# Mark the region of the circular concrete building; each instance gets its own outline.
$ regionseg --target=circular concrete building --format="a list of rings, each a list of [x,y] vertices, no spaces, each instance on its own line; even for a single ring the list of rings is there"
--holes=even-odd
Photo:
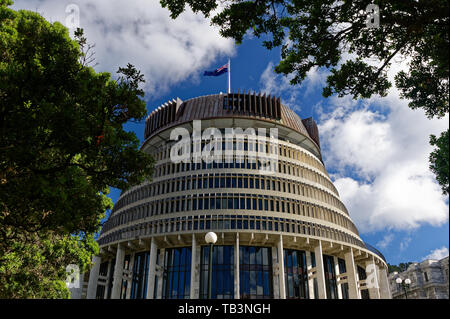
[[[252,93],[239,92],[198,97],[185,101],[173,100],[159,107],[146,118],[145,139],[141,150],[153,155],[156,161],[153,179],[123,192],[113,209],[99,236],[100,254],[94,258],[94,264],[89,277],[87,298],[165,299],[174,298],[206,298],[210,248],[205,241],[205,233],[215,232],[218,238],[212,252],[212,298],[259,299],[325,299],[390,298],[387,276],[387,265],[381,253],[362,241],[322,162],[318,129],[312,118],[302,120],[295,112],[280,103],[280,98]]]

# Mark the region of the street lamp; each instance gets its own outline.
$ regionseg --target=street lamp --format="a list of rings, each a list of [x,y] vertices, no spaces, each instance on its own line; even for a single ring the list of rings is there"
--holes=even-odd
[[[206,243],[208,243],[210,247],[209,251],[209,255],[208,274],[208,294],[206,298],[211,299],[212,279],[212,263],[213,245],[216,243],[217,239],[217,235],[213,232],[209,232],[205,235],[205,239]]]
[[[410,283],[411,285],[411,280],[408,278],[407,278],[404,280],[402,280],[399,276],[396,280],[397,285],[398,284],[401,284],[402,288],[403,287],[405,294],[405,299],[409,299],[407,297],[407,288],[409,288]]]

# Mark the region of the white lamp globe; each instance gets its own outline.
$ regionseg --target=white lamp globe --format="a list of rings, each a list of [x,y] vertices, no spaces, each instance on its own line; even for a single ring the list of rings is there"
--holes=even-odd
[[[401,284],[402,283],[402,279],[401,278],[397,278],[396,281],[396,283]]]
[[[405,284],[410,285],[411,284],[411,280],[408,278],[406,279],[405,280]]]
[[[205,236],[205,241],[209,244],[215,244],[217,240],[217,235],[213,232],[208,232]]]

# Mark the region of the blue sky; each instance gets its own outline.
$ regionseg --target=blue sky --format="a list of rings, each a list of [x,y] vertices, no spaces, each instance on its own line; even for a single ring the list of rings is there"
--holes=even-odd
[[[314,117],[319,126],[323,158],[328,171],[364,240],[377,247],[391,264],[408,261],[420,261],[427,257],[441,257],[448,255],[449,239],[449,226],[448,197],[443,197],[433,175],[428,168],[428,155],[432,149],[428,143],[428,135],[439,133],[448,128],[448,116],[441,120],[428,120],[422,111],[408,109],[406,101],[400,99],[398,92],[394,87],[386,98],[374,97],[368,100],[356,101],[348,97],[324,99],[321,95],[328,71],[323,69],[311,70],[303,85],[291,86],[286,78],[273,72],[273,68],[280,60],[280,48],[269,51],[261,46],[261,40],[248,36],[239,47],[230,40],[221,38],[204,17],[186,11],[175,22],[169,18],[167,10],[160,8],[158,1],[129,0],[126,5],[120,0],[81,0],[77,2],[77,12],[67,11],[70,1],[42,0],[16,0],[13,8],[37,11],[52,21],[59,21],[67,25],[72,15],[76,13],[81,27],[85,29],[88,41],[96,44],[97,70],[115,73],[117,67],[132,63],[145,74],[145,88],[148,113],[166,101],[178,97],[183,100],[202,95],[227,91],[227,76],[203,77],[203,71],[212,70],[223,65],[231,58],[231,89],[259,91],[281,96],[282,102],[295,110],[301,118]],[[134,132],[143,142],[144,122],[137,124],[127,124],[126,128]],[[389,73],[390,78],[406,67],[407,61],[396,60]],[[118,199],[119,191],[113,189],[110,195],[114,202]],[[345,53],[344,60],[353,57]]]

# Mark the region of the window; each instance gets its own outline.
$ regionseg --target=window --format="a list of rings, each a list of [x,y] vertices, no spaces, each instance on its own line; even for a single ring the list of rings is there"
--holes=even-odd
[[[191,260],[191,247],[184,247],[182,248],[173,248],[165,250],[164,270],[163,279],[163,299],[188,299],[190,295]]]
[[[130,299],[145,299],[147,291],[147,284],[149,261],[149,252],[144,252],[140,253],[136,253],[134,259],[132,282]]]
[[[240,298],[245,299],[255,298],[264,299],[273,298],[272,275],[272,264],[271,247],[240,246],[240,258],[239,256],[240,264]]]
[[[234,299],[234,246],[225,246],[213,245],[212,268],[211,299]],[[201,259],[200,294],[200,298],[207,298],[208,292],[208,276],[209,256],[210,250],[209,246],[202,246]]]
[[[104,299],[105,289],[106,287],[103,285],[97,285],[96,294],[96,299]]]
[[[343,283],[345,284],[341,284],[342,299],[349,299],[349,288],[348,283]],[[341,274],[346,273],[346,267],[345,260],[339,258],[338,260],[339,272]]]
[[[366,273],[364,268],[357,266],[357,270],[359,278],[359,280],[363,280],[367,279]],[[366,289],[361,289],[361,299],[370,299],[369,295],[369,291]]]
[[[325,279],[327,298],[330,299],[338,299],[337,287],[337,283],[335,269],[335,265],[333,256],[323,255],[324,270],[325,274]]]
[[[308,281],[306,261],[306,255],[304,251],[284,249],[284,261],[285,279],[286,299],[309,299],[308,285]]]

